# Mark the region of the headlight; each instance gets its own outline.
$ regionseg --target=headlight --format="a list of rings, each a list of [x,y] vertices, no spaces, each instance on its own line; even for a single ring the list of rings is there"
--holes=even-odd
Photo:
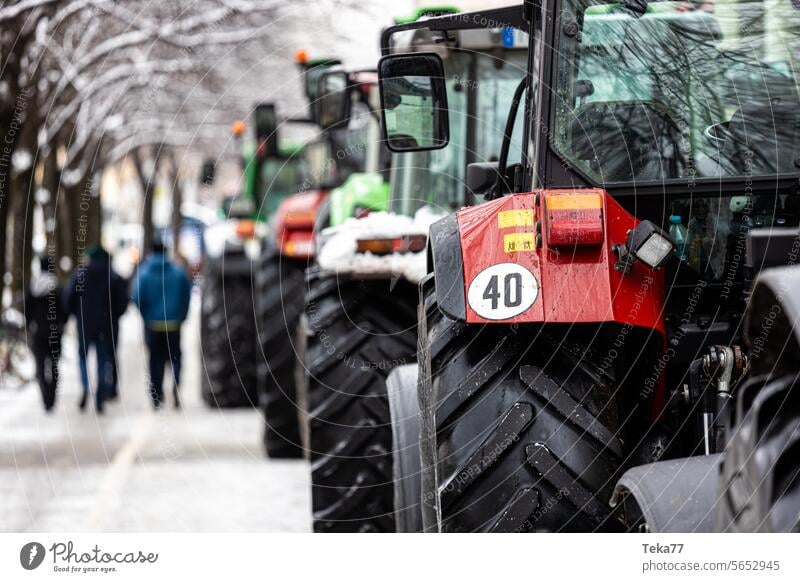
[[[642,220],[633,230],[629,231],[627,240],[624,245],[618,244],[614,248],[619,258],[614,268],[625,274],[629,273],[636,260],[640,260],[653,270],[659,269],[670,256],[674,248],[674,244],[669,235],[649,220]]]
[[[660,233],[652,232],[635,252],[637,258],[653,269],[657,269],[666,261],[673,249],[673,244],[671,240]]]

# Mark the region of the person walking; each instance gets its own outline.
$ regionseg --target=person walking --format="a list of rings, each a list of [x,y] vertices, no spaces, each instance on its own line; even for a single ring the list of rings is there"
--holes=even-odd
[[[191,282],[185,270],[180,267],[167,257],[163,243],[156,241],[153,246],[153,252],[139,267],[132,285],[132,300],[138,307],[144,321],[145,342],[149,353],[150,394],[154,408],[160,409],[164,399],[163,382],[166,363],[170,363],[173,375],[174,408],[180,408],[179,386],[180,382],[181,362],[180,330],[183,322],[187,317],[191,295]]]
[[[127,284],[111,267],[109,254],[97,243],[88,248],[82,264],[73,276],[65,294],[65,305],[68,316],[75,315],[78,335],[80,372],[83,391],[79,405],[80,411],[85,409],[90,391],[87,359],[90,349],[94,348],[97,365],[96,409],[99,414],[103,414],[105,401],[109,398],[113,376],[114,338],[114,325],[127,308],[128,301]]]
[[[40,260],[39,272],[32,277],[25,295],[25,314],[30,346],[36,362],[36,374],[46,412],[51,412],[56,402],[56,393],[59,373],[58,371],[62,334],[65,316],[59,284],[48,257],[43,255]]]

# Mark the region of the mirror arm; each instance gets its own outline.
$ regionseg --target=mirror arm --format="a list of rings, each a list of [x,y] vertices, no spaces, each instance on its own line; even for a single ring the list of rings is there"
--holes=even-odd
[[[492,200],[503,196],[507,186],[505,178],[512,135],[522,97],[527,87],[527,75],[520,82],[517,87],[514,94],[506,123],[500,155],[498,168],[497,181],[492,191],[487,194],[486,199]]]

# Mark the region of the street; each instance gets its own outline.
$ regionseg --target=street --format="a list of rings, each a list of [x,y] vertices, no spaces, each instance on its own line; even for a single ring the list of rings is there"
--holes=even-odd
[[[308,467],[304,461],[267,461],[261,448],[262,418],[255,409],[211,410],[202,403],[200,393],[202,366],[199,356],[198,296],[195,292],[190,318],[184,326],[182,338],[184,369],[181,410],[172,408],[171,381],[166,381],[167,407],[157,414],[151,408],[144,384],[146,357],[139,314],[131,305],[122,320],[118,350],[120,366],[120,398],[108,405],[104,416],[97,416],[91,403],[83,414],[77,408],[80,392],[74,322],[70,324],[63,343],[58,398],[54,414],[45,415],[37,387],[32,384],[21,390],[0,392],[0,515],[0,530],[10,532],[106,532],[286,532],[310,530]]]

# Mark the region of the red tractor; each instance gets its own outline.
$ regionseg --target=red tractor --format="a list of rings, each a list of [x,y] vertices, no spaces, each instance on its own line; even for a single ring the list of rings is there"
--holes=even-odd
[[[800,247],[800,92],[792,64],[800,58],[800,10],[794,2],[717,2],[714,6],[643,0],[544,0],[507,8],[433,19],[387,29],[386,36],[410,29],[428,28],[445,47],[458,29],[530,27],[529,62],[509,113],[499,162],[470,165],[466,184],[486,201],[433,224],[428,241],[428,275],[420,284],[418,404],[421,438],[393,443],[397,455],[418,451],[421,479],[402,471],[415,463],[395,462],[395,481],[405,481],[405,502],[420,509],[421,528],[430,531],[592,531],[797,530],[800,526],[797,300],[788,290],[799,279],[795,269],[763,269],[795,263]],[[379,71],[387,146],[394,151],[431,150],[447,146],[449,125],[445,69],[436,53],[391,54],[387,41]],[[518,116],[525,120],[521,149],[511,151],[512,129]],[[748,10],[762,15],[753,27]]]

